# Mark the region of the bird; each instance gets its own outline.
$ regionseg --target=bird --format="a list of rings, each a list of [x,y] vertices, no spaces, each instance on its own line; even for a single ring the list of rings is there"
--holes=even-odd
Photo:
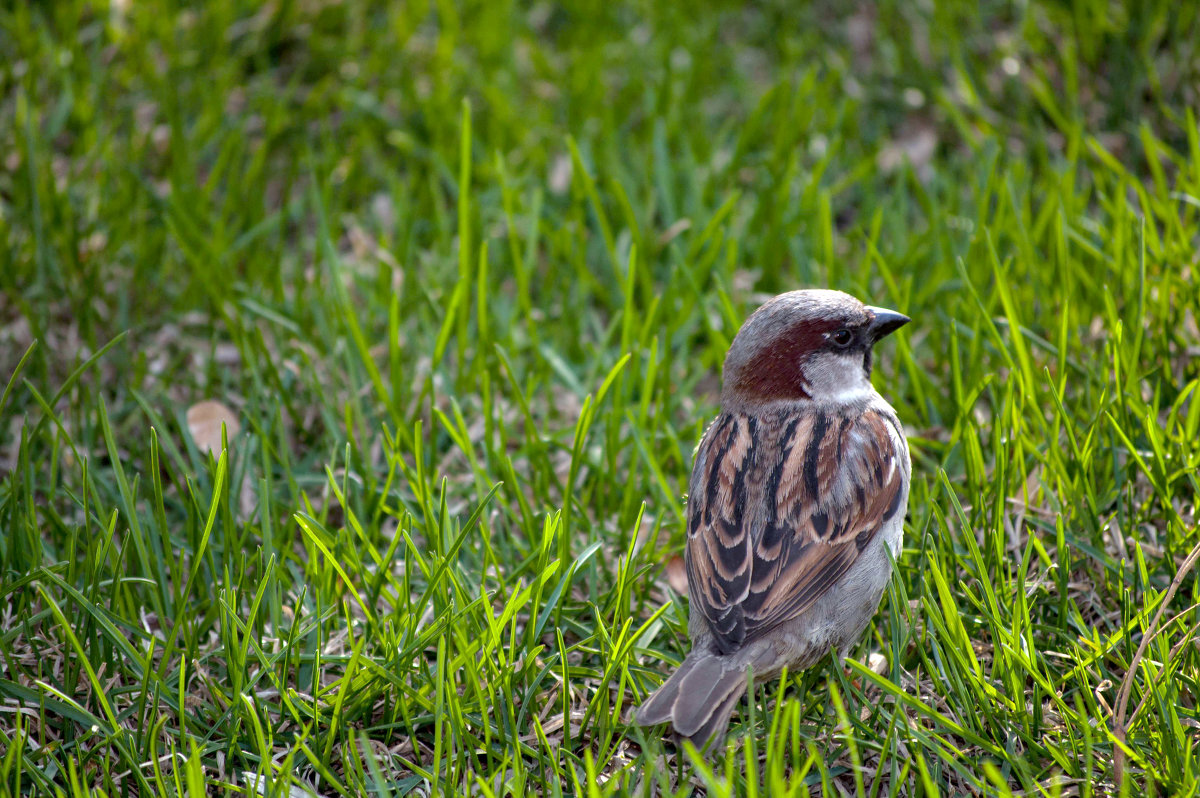
[[[688,632],[693,646],[675,672],[637,708],[633,721],[642,727],[669,723],[676,740],[703,748],[713,739],[723,739],[733,711],[752,678],[759,682],[811,666],[833,648],[842,654],[862,635],[877,610],[901,547],[911,474],[908,446],[897,412],[870,384],[874,344],[911,320],[900,312],[866,305],[844,291],[809,289],[786,292],[763,303],[741,326],[725,357],[719,410],[696,449],[687,498],[685,561],[690,602]]]

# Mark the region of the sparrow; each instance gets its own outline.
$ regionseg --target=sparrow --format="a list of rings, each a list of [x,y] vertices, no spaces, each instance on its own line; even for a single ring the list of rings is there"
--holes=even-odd
[[[736,334],[724,362],[720,413],[709,426],[696,451],[687,500],[685,560],[690,600],[689,633],[693,646],[681,665],[638,709],[633,720],[642,726],[670,723],[676,736],[702,748],[710,739],[722,737],[751,676],[760,681],[812,665],[833,647],[843,653],[861,636],[878,607],[901,546],[911,472],[907,442],[895,409],[871,386],[872,350],[876,343],[911,320],[899,312],[866,305],[843,291],[799,290],[776,296],[757,309]]]

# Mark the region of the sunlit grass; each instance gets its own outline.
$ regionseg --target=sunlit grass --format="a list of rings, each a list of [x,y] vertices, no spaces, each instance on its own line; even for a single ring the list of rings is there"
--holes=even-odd
[[[847,16],[838,5],[588,4],[252,3],[218,0],[181,12],[167,4],[69,1],[0,11],[0,538],[0,792],[38,794],[301,794],[652,795],[1185,794],[1197,780],[1197,501],[1200,458],[1196,252],[1200,245],[1200,131],[1194,114],[1200,15],[1186,3],[876,3]],[[686,602],[666,584],[664,565],[681,551],[683,499],[694,446],[716,407],[720,361],[741,320],[766,295],[809,285],[838,287],[915,319],[880,354],[875,379],[908,428],[915,466],[903,557],[875,622],[849,658],[753,688],[723,749],[700,758],[624,721],[686,651]],[[235,408],[241,427],[214,456],[188,434],[186,408],[208,397]]]

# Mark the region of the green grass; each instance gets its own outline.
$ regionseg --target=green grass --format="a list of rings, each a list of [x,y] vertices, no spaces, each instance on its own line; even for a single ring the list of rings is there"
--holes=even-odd
[[[1200,482],[1200,261],[1200,11],[1191,3],[1128,0],[869,2],[851,16],[837,3],[560,3],[168,2],[17,2],[0,11],[0,791],[5,794],[635,795],[1192,795],[1197,789],[1200,591],[1193,568]],[[666,586],[662,565],[681,551],[683,495],[694,445],[714,412],[721,357],[744,316],[767,295],[802,286],[837,286],[915,319],[880,355],[875,384],[899,409],[913,446],[914,476],[903,557],[876,620],[843,669],[831,661],[756,689],[738,711],[727,748],[698,760],[623,720],[686,652],[686,601]],[[189,437],[186,408],[208,397],[235,408],[241,428],[215,458]]]

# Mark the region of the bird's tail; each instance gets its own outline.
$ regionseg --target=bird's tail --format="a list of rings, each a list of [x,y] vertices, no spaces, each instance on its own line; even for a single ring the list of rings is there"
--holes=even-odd
[[[700,749],[711,739],[723,737],[733,710],[746,689],[748,680],[747,665],[732,658],[720,656],[709,651],[693,648],[678,669],[637,710],[634,719],[637,724],[645,726],[670,723],[679,738],[687,739]]]

